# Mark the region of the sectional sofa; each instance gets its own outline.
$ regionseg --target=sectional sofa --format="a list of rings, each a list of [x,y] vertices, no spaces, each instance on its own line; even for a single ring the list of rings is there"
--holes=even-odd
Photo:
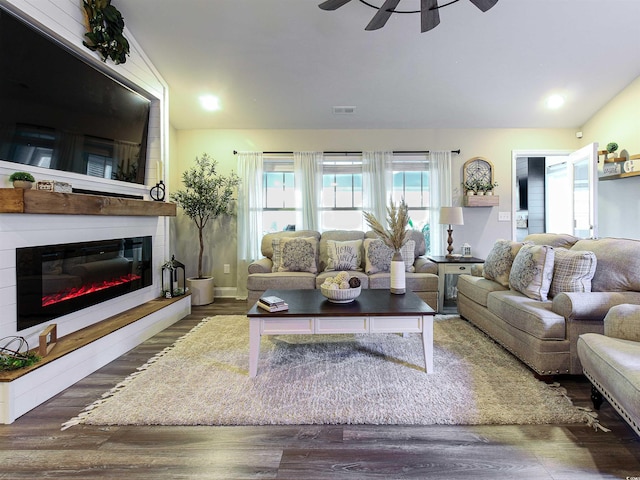
[[[265,235],[261,242],[261,252],[264,257],[248,265],[247,283],[248,295],[247,302],[250,307],[268,289],[318,289],[327,277],[336,275],[339,270],[350,270],[350,275],[360,278],[362,288],[379,289],[390,289],[389,261],[390,257],[375,233],[352,230],[337,230],[322,232],[304,230],[278,232]],[[415,293],[433,308],[437,309],[438,284],[437,265],[426,258],[426,246],[423,234],[416,230],[408,230],[406,243],[402,251],[405,264],[406,289]]]
[[[569,235],[535,234],[525,238],[524,242],[498,240],[486,260],[481,275],[460,275],[458,279],[458,308],[460,315],[482,330],[526,364],[539,375],[582,374],[583,370],[577,352],[577,342],[580,334],[591,333],[603,334],[604,329],[603,320],[612,306],[623,304],[640,304],[640,241],[616,238],[580,239]]]

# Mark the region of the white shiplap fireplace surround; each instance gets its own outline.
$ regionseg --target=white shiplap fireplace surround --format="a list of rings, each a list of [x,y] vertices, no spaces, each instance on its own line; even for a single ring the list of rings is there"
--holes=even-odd
[[[56,323],[58,338],[157,298],[161,293],[161,266],[169,257],[169,218],[162,216],[71,215],[61,212],[57,214],[0,214],[0,337],[19,335],[26,338],[30,346],[37,346],[39,333],[50,323]],[[17,332],[16,269],[16,248],[129,237],[152,236],[153,282],[150,286],[22,331]],[[9,175],[16,170],[30,171],[37,180],[54,180],[70,183],[77,188],[120,194],[140,195],[149,200],[149,188],[162,178],[168,166],[167,86],[125,27],[125,33],[131,45],[131,54],[123,65],[101,62],[97,55],[82,46],[82,41],[86,28],[82,2],[77,0],[0,0],[2,6],[49,33],[58,40],[79,53],[98,68],[152,99],[145,185],[138,185],[52,170],[20,165],[0,160],[0,188],[10,188]],[[18,417],[173,323],[190,312],[190,298],[185,298],[84,348],[49,363],[14,381],[0,383],[0,423],[11,423]]]

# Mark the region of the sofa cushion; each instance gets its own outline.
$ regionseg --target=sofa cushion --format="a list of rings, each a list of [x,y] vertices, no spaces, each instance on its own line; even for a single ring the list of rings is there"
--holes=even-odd
[[[531,299],[513,290],[496,291],[489,294],[487,300],[487,307],[490,312],[501,318],[504,322],[541,340],[564,340],[566,333],[565,318],[551,311],[551,301],[544,302]]]
[[[330,231],[323,232],[319,240],[319,252],[318,271],[322,272],[326,269],[329,262],[328,245],[329,240],[342,242],[343,241],[364,240],[364,232],[356,230],[328,230]],[[363,260],[360,266],[364,270],[364,262]]]
[[[591,281],[595,272],[597,260],[594,253],[588,251],[568,250],[565,248],[555,248],[553,275],[548,297],[553,298],[559,293],[564,292],[591,292]]]
[[[384,244],[381,239],[366,238],[364,241],[365,263],[365,273],[372,274],[382,272],[389,272],[392,258],[394,253],[393,249]],[[400,252],[403,258],[405,265],[405,271],[410,272],[414,271],[413,263],[414,259],[415,241],[409,240],[401,247]]]
[[[316,275],[308,272],[273,272],[275,273],[257,274],[248,275],[247,280],[247,289],[250,291],[264,291],[270,289],[314,289],[316,286]]]
[[[503,291],[508,289],[497,282],[481,277],[463,274],[458,276],[457,284],[458,292],[464,295],[475,302],[485,307],[487,306],[487,300],[488,294],[494,291]]]
[[[425,240],[424,235],[421,231],[413,229],[407,229],[405,235],[405,241],[413,240],[415,245],[414,252],[414,259],[418,257],[426,254],[426,244]],[[365,238],[378,239],[378,235],[373,231],[367,231],[365,234]]]
[[[592,280],[592,291],[598,292],[633,291],[640,291],[640,241],[627,239],[613,238],[604,238],[600,239],[586,239],[578,241],[570,250],[587,250],[595,253],[597,260],[596,270]]]
[[[554,248],[543,245],[524,244],[519,250],[513,262],[509,277],[509,287],[535,300],[546,301],[551,283],[552,279],[554,263]]]
[[[523,244],[522,242],[516,242],[508,240],[499,239],[495,243],[488,255],[485,261],[483,269],[483,274],[486,279],[495,281],[506,287],[509,287],[509,275],[513,261]]]
[[[320,232],[309,230],[302,230],[300,231],[285,231],[269,233],[264,235],[261,242],[261,252],[264,257],[271,259],[273,258],[273,239],[278,238],[305,237],[314,237],[318,242],[320,239]]]
[[[524,239],[524,243],[531,243],[539,245],[547,245],[549,246],[569,249],[581,238],[566,234],[544,233],[528,234]]]
[[[357,270],[361,270],[362,259],[363,241],[359,240],[343,241],[327,240],[327,246],[328,262],[325,271]]]
[[[317,255],[317,240],[313,237],[297,237],[293,238],[273,238],[273,272],[302,272],[317,273],[316,259]]]
[[[408,272],[405,277],[406,289],[413,292],[437,292],[438,288],[438,276],[433,274],[412,273]],[[381,272],[375,274],[369,275],[369,284],[368,288],[373,289],[390,289],[390,272]]]

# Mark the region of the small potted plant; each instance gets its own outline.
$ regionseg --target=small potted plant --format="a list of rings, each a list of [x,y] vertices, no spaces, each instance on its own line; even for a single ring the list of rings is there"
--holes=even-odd
[[[13,184],[13,188],[31,189],[34,181],[35,183],[35,178],[28,172],[15,172],[10,175],[9,179]]]
[[[199,248],[197,277],[187,278],[187,283],[192,294],[192,305],[205,305],[214,302],[214,278],[203,274],[204,230],[209,220],[225,215],[233,214],[232,206],[233,194],[241,179],[234,172],[226,176],[217,173],[217,161],[205,153],[200,158],[196,157],[195,166],[184,172],[182,176],[185,189],[170,194],[170,199],[176,202],[183,210],[186,216],[193,220],[198,230]]]
[[[493,189],[498,186],[498,183],[496,182],[492,183],[489,183],[484,185],[483,187],[486,195],[493,195]]]
[[[472,196],[476,194],[478,191],[478,182],[475,180],[466,180],[463,185],[463,187],[465,191],[468,196]]]

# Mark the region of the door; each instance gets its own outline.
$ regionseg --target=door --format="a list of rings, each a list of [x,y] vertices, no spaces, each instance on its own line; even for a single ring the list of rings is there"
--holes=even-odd
[[[572,214],[572,224],[573,235],[582,238],[596,238],[598,234],[597,217],[597,179],[598,143],[592,143],[574,152],[569,155],[568,167],[572,188],[572,200],[571,204]]]

